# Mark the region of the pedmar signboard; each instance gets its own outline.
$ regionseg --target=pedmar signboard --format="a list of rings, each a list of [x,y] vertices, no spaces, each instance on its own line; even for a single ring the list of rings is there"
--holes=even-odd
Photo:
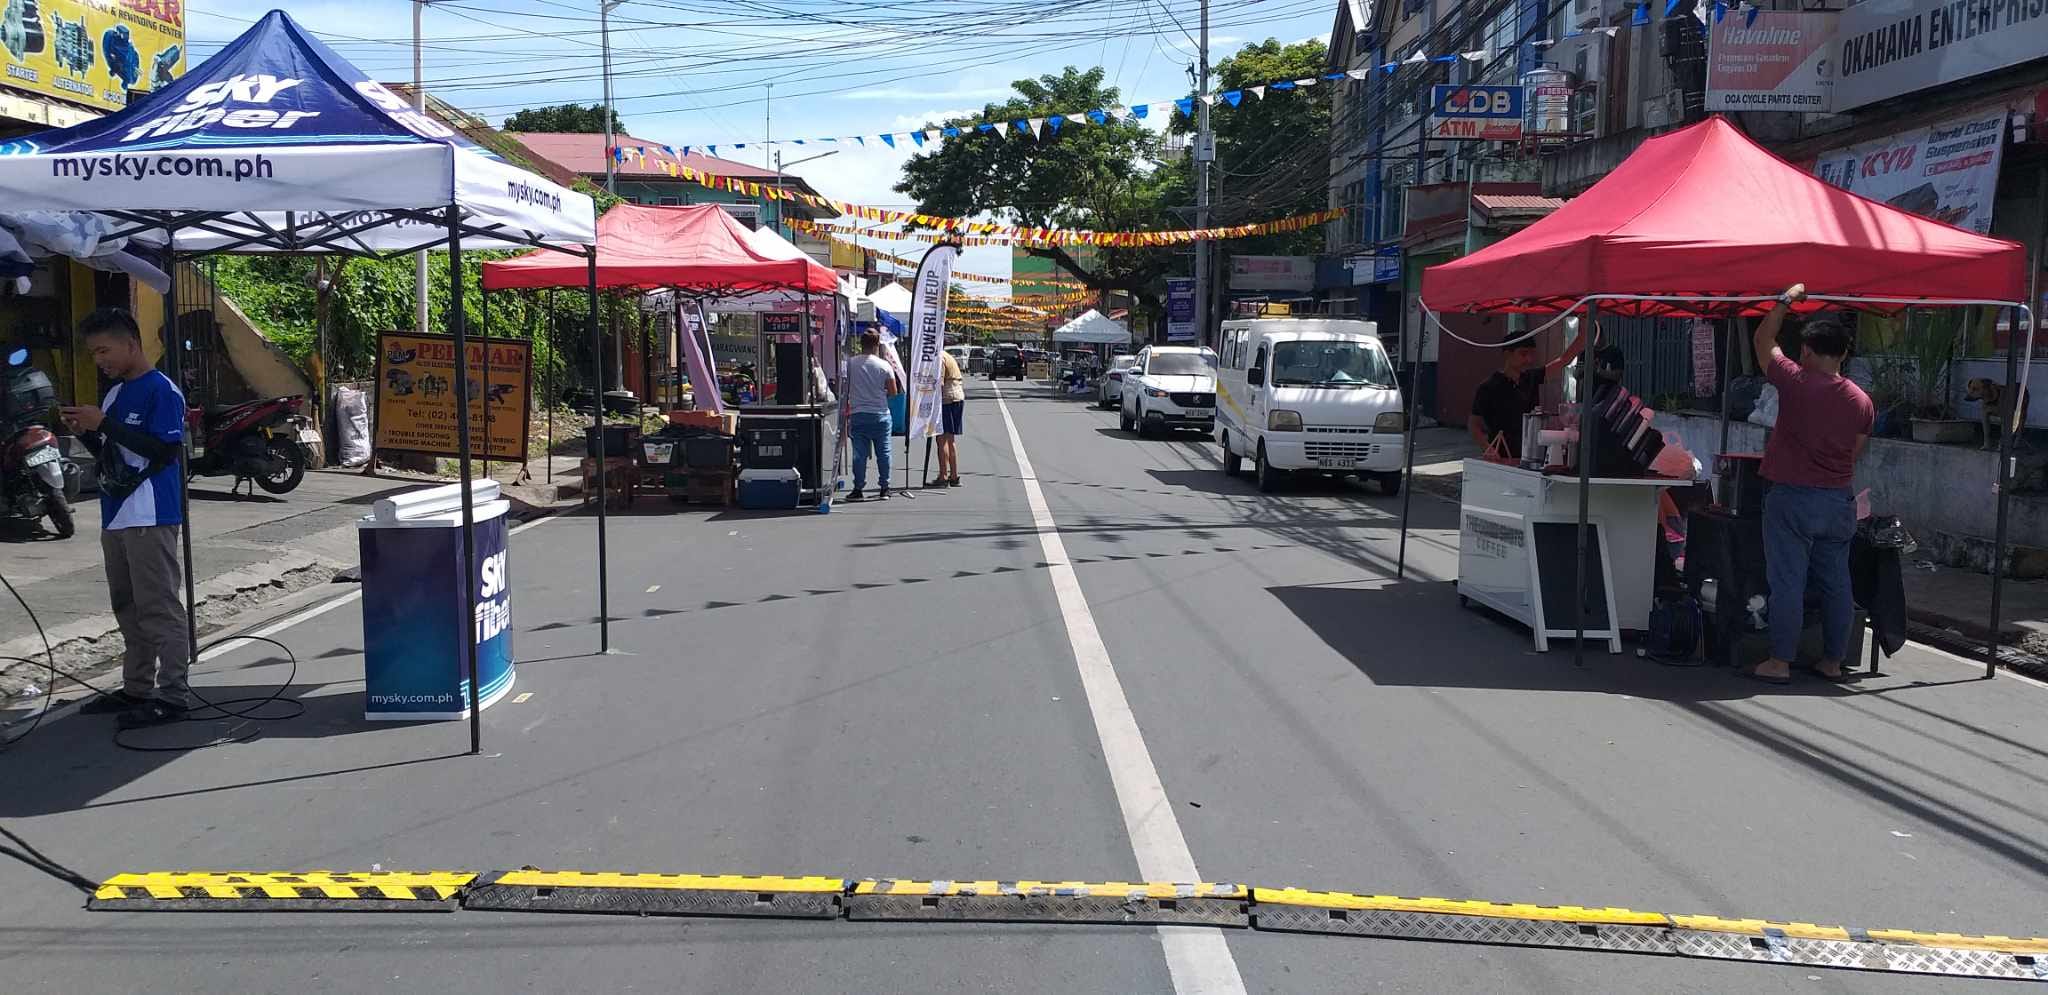
[[[375,448],[451,457],[459,455],[454,386],[456,373],[453,336],[390,332],[379,336],[375,439]],[[489,342],[489,366],[486,374],[484,342],[473,337],[467,341],[467,362],[463,364],[468,380],[472,456],[524,461],[527,449],[530,406],[530,342],[496,338]]]

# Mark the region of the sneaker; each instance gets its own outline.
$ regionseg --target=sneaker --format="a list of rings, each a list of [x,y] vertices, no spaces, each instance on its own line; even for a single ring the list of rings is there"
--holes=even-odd
[[[962,485],[962,479],[958,476],[953,476],[946,481],[946,485],[950,487],[958,487]]]
[[[123,691],[117,691],[110,694],[97,694],[78,709],[79,714],[93,715],[125,713],[145,703],[146,699],[134,697]]]
[[[184,706],[157,700],[150,700],[118,715],[117,724],[121,729],[133,729],[167,724],[183,720],[188,709]]]
[[[877,500],[884,501],[888,500],[890,497],[890,489],[887,487],[881,487],[877,496]]]
[[[866,501],[866,498],[863,489],[857,488],[847,494],[843,499],[845,502],[854,503]]]

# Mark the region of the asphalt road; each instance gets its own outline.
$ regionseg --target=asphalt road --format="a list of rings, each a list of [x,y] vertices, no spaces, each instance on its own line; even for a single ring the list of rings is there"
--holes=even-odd
[[[373,726],[360,720],[362,616],[352,600],[284,630],[308,712],[245,743],[185,754],[117,751],[103,719],[64,717],[0,759],[0,826],[53,861],[95,880],[124,869],[543,869],[1134,881],[1161,867],[1188,866],[1210,881],[2039,936],[2048,755],[2039,729],[2048,689],[2016,679],[1978,682],[1971,667],[1915,648],[1855,685],[1769,688],[1711,669],[1668,669],[1627,657],[1532,653],[1525,631],[1456,605],[1454,508],[1417,494],[1407,582],[1390,580],[1401,500],[1338,484],[1267,496],[1221,474],[1209,442],[1131,439],[1113,418],[1034,386],[975,381],[962,448],[967,486],[820,514],[672,513],[665,504],[611,517],[613,655],[598,656],[591,518],[544,519],[513,538],[519,694],[485,713],[482,757],[468,757],[463,725]],[[16,991],[1166,991],[1209,983],[1259,992],[1390,990],[1951,991],[1971,982],[1588,952],[1132,927],[690,920],[461,913],[453,915],[85,913],[76,888],[14,861],[0,890],[0,990]],[[285,680],[272,650],[250,647],[204,663],[199,684],[213,698]],[[1004,423],[1007,409],[1043,497],[1037,514]],[[201,724],[156,732],[153,742],[199,741],[219,730]],[[1067,557],[1047,555],[1047,516]]]

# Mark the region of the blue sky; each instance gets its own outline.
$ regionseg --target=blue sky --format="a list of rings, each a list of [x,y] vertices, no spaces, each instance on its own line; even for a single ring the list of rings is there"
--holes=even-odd
[[[897,132],[970,111],[1009,95],[1011,80],[1102,64],[1127,103],[1173,99],[1189,92],[1198,9],[1195,0],[874,0],[725,0],[706,4],[673,0],[628,0],[611,11],[615,103],[635,136],[672,145],[721,145],[720,156],[760,164],[767,90],[773,85],[773,133],[780,139]],[[424,69],[430,92],[496,123],[519,107],[602,99],[596,0],[445,0],[426,9]],[[316,0],[283,7],[375,78],[411,79],[411,4],[400,0]],[[1328,34],[1336,0],[1246,0],[1212,8],[1211,57],[1220,59],[1244,44],[1270,37],[1291,41]],[[891,188],[911,153],[871,143],[789,169],[831,197],[874,206],[909,206]],[[262,9],[212,0],[191,0],[186,21],[191,55],[201,60],[248,26]],[[971,250],[961,268],[988,273],[1007,273],[1007,250]],[[781,147],[786,163],[816,153],[810,145]]]

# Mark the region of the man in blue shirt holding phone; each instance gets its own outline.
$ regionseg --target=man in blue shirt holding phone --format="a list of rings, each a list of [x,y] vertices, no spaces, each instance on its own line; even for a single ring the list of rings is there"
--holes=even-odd
[[[180,721],[191,704],[188,676],[192,656],[185,612],[179,594],[178,531],[183,522],[178,474],[185,424],[185,400],[176,385],[148,361],[134,317],[122,308],[102,308],[86,316],[78,331],[102,373],[117,382],[100,405],[63,407],[63,418],[98,459],[102,524],[101,540],[112,605],[124,642],[123,685],[119,692],[94,699],[80,709],[85,714],[119,713],[118,724],[124,729]]]

